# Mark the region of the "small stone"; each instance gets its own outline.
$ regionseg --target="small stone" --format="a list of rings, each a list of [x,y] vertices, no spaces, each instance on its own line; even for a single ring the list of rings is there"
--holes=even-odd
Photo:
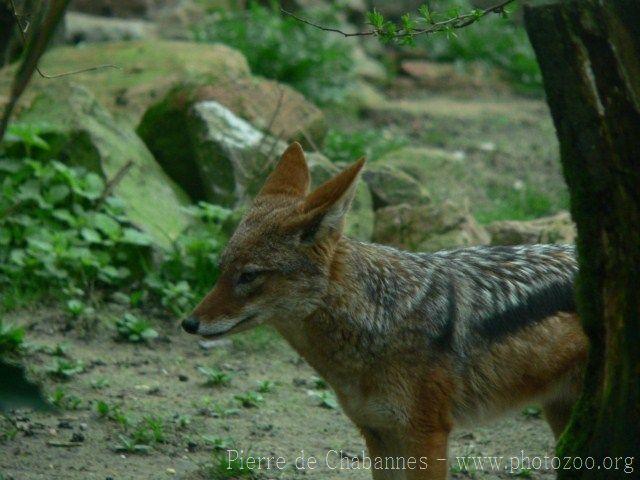
[[[173,475],[176,473],[176,470],[172,468],[167,468],[166,471],[168,474]]]
[[[63,429],[71,429],[73,428],[70,422],[66,420],[61,420],[58,424],[58,428]]]
[[[202,349],[207,350],[224,347],[230,346],[232,343],[230,339],[217,339],[215,340],[200,340],[199,345]]]
[[[80,423],[79,426],[80,430],[86,431],[88,428],[88,424],[86,423]]]

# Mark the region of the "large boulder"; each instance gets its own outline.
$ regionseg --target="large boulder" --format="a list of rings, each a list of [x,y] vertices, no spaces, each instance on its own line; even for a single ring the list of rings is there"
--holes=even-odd
[[[489,244],[490,239],[485,229],[466,211],[450,203],[446,202],[440,205],[414,205],[404,204],[382,208],[375,212],[375,226],[373,238],[375,242],[390,245],[407,250],[429,252],[458,247]]]
[[[369,187],[372,193],[374,209],[405,203],[413,204],[414,205],[428,203],[430,198],[426,190],[413,178],[401,170],[389,165],[379,164],[372,164],[367,167],[363,173],[363,179]]]
[[[250,69],[245,58],[240,52],[221,44],[210,44],[174,41],[151,40],[147,41],[130,41],[87,44],[81,47],[60,47],[51,49],[43,57],[39,67],[48,74],[57,74],[110,64],[118,68],[106,67],[75,73],[72,77],[73,82],[85,86],[94,94],[100,103],[112,112],[132,125],[136,125],[148,106],[156,102],[177,83],[190,81],[204,83],[227,82],[231,79],[240,79],[250,76]],[[23,104],[27,104],[40,92],[49,89],[53,82],[35,75],[24,96]],[[0,91],[9,91],[15,69],[15,65],[0,69]]]
[[[49,89],[38,96],[30,107],[20,115],[19,121],[46,125],[44,134],[51,146],[51,156],[67,163],[83,166],[98,173],[108,180],[120,177],[112,192],[124,202],[128,216],[133,223],[152,237],[156,243],[167,247],[189,223],[190,219],[183,209],[188,203],[188,197],[163,171],[144,144],[131,128],[115,120],[107,110],[103,108],[89,91],[75,84],[55,83]]]
[[[255,126],[273,136],[289,142],[298,141],[307,147],[312,146],[318,147],[322,145],[328,128],[324,115],[320,109],[305,99],[303,95],[286,85],[274,81],[261,78],[251,77],[190,88],[183,93],[195,101],[215,100]]]
[[[576,229],[569,213],[565,211],[552,216],[545,217],[529,221],[499,221],[488,224],[487,229],[491,237],[491,244],[496,245],[509,245],[543,243],[575,243],[576,235]]]
[[[180,87],[173,90],[161,101],[152,107],[145,113],[138,129],[138,133],[166,171],[195,200],[202,199],[225,206],[235,208],[245,206],[257,192],[280,155],[288,144],[262,131],[215,100],[201,100],[188,88]],[[353,210],[348,219],[347,234],[363,240],[370,239],[373,229],[373,216],[371,195],[365,183],[359,187]],[[340,170],[320,154],[310,154],[309,161],[313,184],[318,186]]]

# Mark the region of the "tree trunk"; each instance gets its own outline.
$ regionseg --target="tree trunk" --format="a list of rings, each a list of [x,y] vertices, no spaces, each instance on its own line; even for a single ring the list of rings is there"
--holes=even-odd
[[[525,24],[542,70],[547,98],[560,142],[562,166],[571,197],[571,211],[578,228],[579,276],[577,286],[578,306],[591,346],[583,393],[574,410],[571,422],[557,446],[558,457],[594,457],[594,466],[558,471],[558,479],[629,478],[628,457],[636,457],[632,468],[637,469],[640,440],[640,2],[636,0],[573,0],[525,8]]]
[[[9,62],[11,57],[11,53],[14,36],[15,19],[9,0],[0,0],[0,67]]]

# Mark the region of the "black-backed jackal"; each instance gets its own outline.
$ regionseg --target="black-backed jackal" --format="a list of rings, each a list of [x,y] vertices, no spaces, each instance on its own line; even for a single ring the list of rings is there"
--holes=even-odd
[[[508,247],[474,247],[434,253],[410,253],[383,246],[354,241],[342,235],[345,215],[349,209],[364,160],[360,160],[309,194],[310,177],[302,148],[296,143],[288,148],[234,234],[221,258],[221,274],[215,287],[182,324],[187,332],[213,338],[244,330],[268,322],[332,385],[345,412],[365,436],[370,458],[424,458],[429,463],[402,470],[373,469],[374,479],[445,479],[447,472],[447,454],[447,438],[454,427],[481,420],[534,400],[539,401],[556,436],[562,432],[581,386],[581,374],[589,345],[577,317],[573,297],[573,283],[577,265],[573,246],[539,245]]]

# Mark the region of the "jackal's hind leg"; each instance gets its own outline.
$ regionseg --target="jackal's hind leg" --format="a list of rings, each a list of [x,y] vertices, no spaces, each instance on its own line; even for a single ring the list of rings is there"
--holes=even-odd
[[[564,400],[553,400],[543,405],[543,412],[546,419],[553,432],[554,436],[557,441],[569,422],[573,406],[573,402]]]

